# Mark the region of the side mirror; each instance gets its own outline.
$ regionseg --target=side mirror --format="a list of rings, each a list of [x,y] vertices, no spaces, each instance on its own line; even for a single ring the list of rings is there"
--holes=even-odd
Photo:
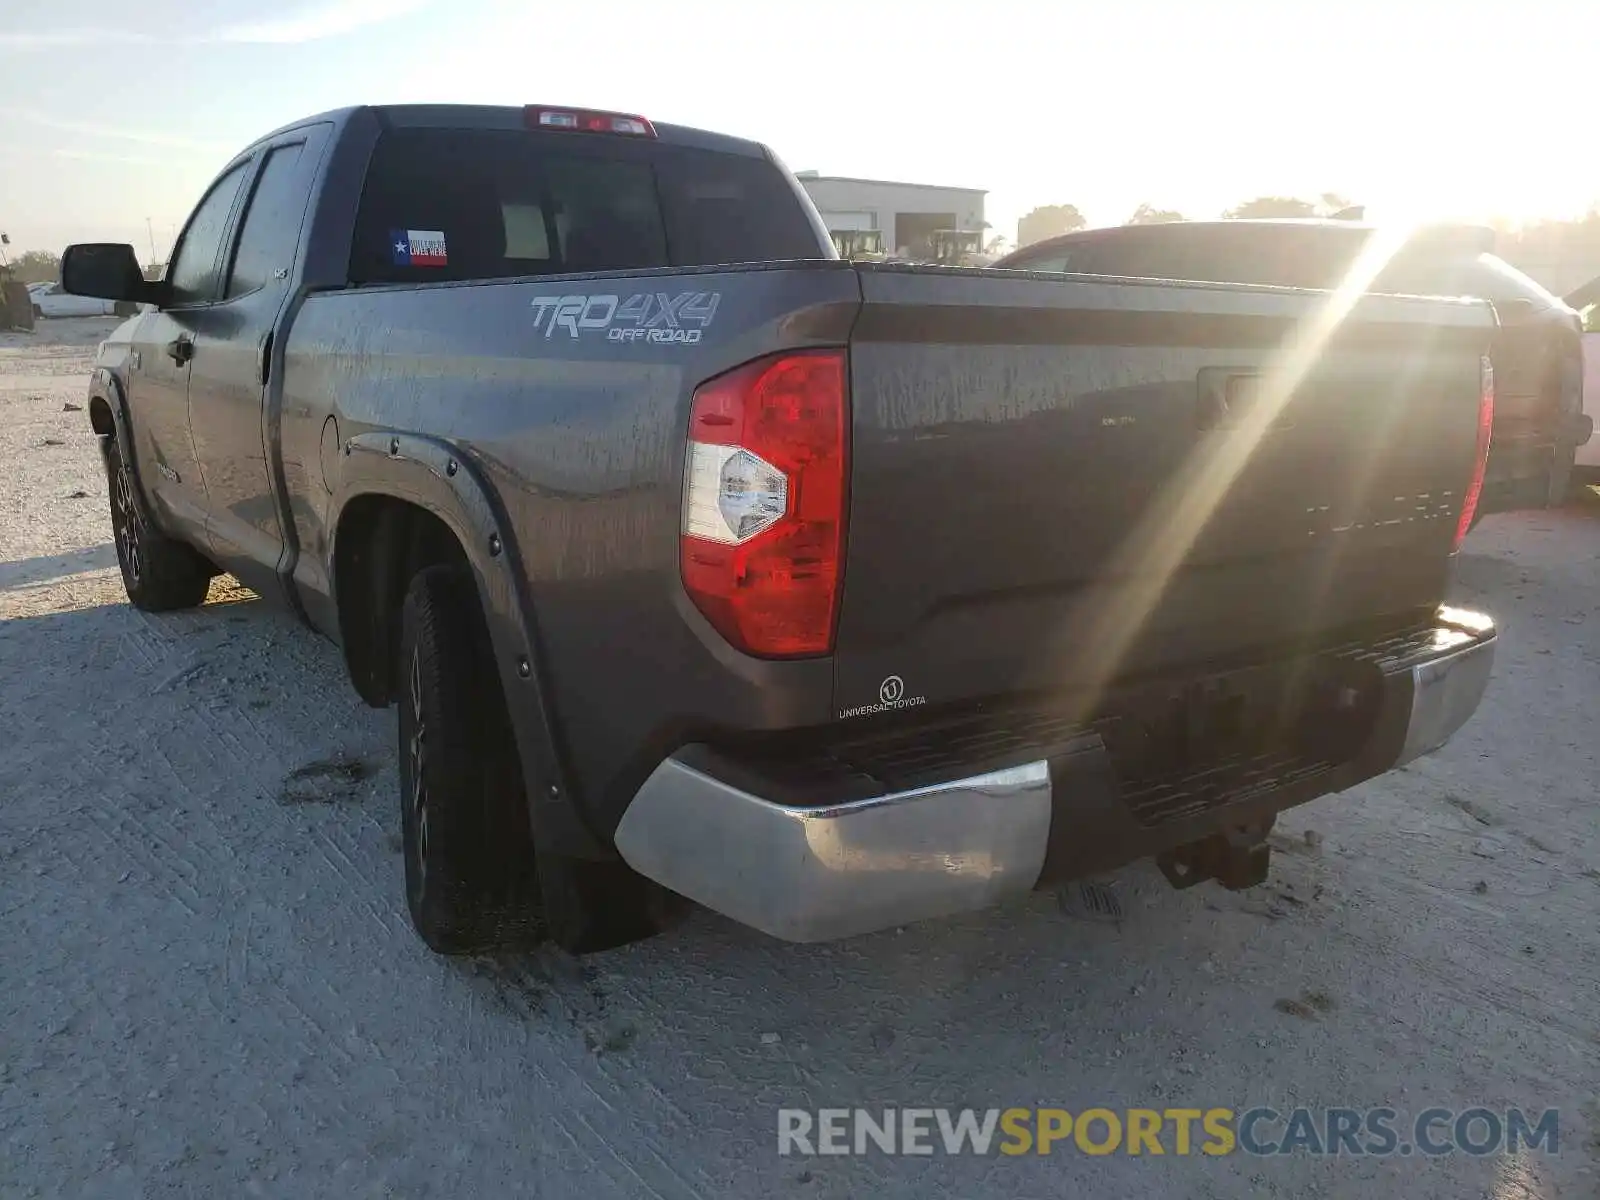
[[[61,271],[62,289],[71,294],[95,298],[160,305],[163,287],[145,280],[133,248],[128,244],[88,243],[70,245],[64,254]]]

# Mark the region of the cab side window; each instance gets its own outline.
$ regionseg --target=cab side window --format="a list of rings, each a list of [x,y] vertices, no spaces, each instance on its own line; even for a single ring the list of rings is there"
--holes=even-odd
[[[226,291],[229,299],[258,290],[273,280],[277,271],[286,271],[293,265],[308,194],[300,185],[298,168],[304,143],[293,143],[273,148],[268,154],[242,222]]]
[[[168,274],[174,307],[208,302],[215,299],[219,290],[218,263],[229,216],[247,173],[248,163],[242,163],[223,175],[201,201],[184,232]]]

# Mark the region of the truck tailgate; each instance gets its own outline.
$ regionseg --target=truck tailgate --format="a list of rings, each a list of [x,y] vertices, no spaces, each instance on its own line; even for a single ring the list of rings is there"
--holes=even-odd
[[[1475,458],[1481,361],[1495,324],[1485,304],[1097,278],[1040,280],[1010,273],[862,267],[863,307],[851,339],[851,504],[836,657],[836,708],[850,716],[1036,691],[1094,693],[1110,680],[1240,657],[1269,645],[1324,640],[1336,631],[1411,615],[1444,599],[1456,524]]]

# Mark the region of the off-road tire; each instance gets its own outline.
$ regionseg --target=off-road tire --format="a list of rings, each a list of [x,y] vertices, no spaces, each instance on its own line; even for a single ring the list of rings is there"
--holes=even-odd
[[[413,576],[403,603],[396,669],[401,806],[406,899],[413,926],[430,949],[443,954],[462,954],[533,944],[542,934],[533,848],[521,764],[475,583],[468,571],[458,566],[431,566]]]
[[[128,600],[140,611],[159,612],[195,607],[205,600],[215,568],[193,548],[160,532],[151,520],[128,463],[124,459],[115,436],[105,438],[105,459],[110,495],[111,519],[118,560]]]

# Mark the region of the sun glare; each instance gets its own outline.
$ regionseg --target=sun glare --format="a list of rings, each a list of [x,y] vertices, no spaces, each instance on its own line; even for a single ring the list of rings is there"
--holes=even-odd
[[[1104,574],[1131,583],[1123,603],[1104,605],[1095,614],[1095,635],[1084,640],[1082,716],[1092,711],[1197,540],[1302,382],[1311,371],[1327,345],[1381,271],[1410,238],[1416,226],[1388,222],[1372,236],[1339,285],[1310,318],[1263,365],[1258,402],[1248,407],[1238,426],[1190,458],[1157,497]]]

